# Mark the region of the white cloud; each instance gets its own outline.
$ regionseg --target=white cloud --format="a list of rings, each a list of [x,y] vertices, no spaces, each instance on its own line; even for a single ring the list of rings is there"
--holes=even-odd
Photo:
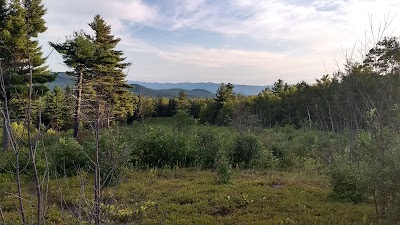
[[[40,37],[46,53],[51,50],[45,45],[45,41],[63,41],[66,35],[83,28],[88,29],[87,23],[91,21],[95,14],[100,14],[112,25],[113,31],[122,41],[119,47],[125,51],[129,61],[136,61],[136,67],[130,75],[129,79],[135,79],[135,76],[151,76],[155,80],[192,81],[199,78],[203,81],[215,80],[241,82],[270,83],[280,77],[290,82],[305,80],[311,82],[327,72],[332,72],[337,68],[334,57],[343,61],[344,55],[358,42],[373,42],[369,30],[368,14],[373,16],[374,26],[379,26],[385,15],[396,16],[386,34],[398,35],[399,31],[394,29],[400,24],[400,5],[398,0],[384,0],[380,1],[364,0],[220,0],[216,1],[198,0],[160,0],[150,4],[142,0],[121,0],[105,1],[87,0],[83,1],[73,0],[67,1],[43,0],[49,12],[46,16],[49,30]],[[173,32],[188,29],[193,29],[217,33],[230,40],[229,47],[207,48],[200,44],[163,45],[153,46],[148,41],[139,39],[132,34],[132,27],[149,27]],[[244,40],[254,42],[253,45],[268,46],[280,46],[278,50],[270,51],[261,48],[257,51],[240,48],[234,42]],[[52,67],[60,68],[60,56],[52,56],[49,62]],[[356,51],[361,47],[357,44]],[[145,56],[146,60],[139,58]],[[193,77],[188,76],[189,72]]]
[[[49,29],[44,35],[52,37],[56,37],[68,35],[77,30],[89,28],[87,25],[97,13],[102,16],[111,24],[114,31],[118,33],[123,33],[126,27],[121,22],[126,21],[132,24],[135,23],[144,25],[153,23],[158,20],[158,13],[156,9],[147,5],[141,0],[134,0],[130,1],[124,0],[102,1],[92,0],[71,0],[67,1],[44,0],[43,2],[48,11],[45,17]]]

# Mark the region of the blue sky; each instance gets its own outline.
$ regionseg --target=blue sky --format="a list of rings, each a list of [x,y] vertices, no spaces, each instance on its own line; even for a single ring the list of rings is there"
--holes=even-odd
[[[46,16],[48,31],[39,37],[45,54],[50,54],[48,64],[53,71],[64,71],[69,69],[62,63],[62,57],[56,52],[51,52],[48,42],[63,42],[67,36],[81,29],[90,32],[88,24],[96,14],[100,14],[112,27],[114,35],[123,39],[117,48],[124,51],[128,61],[133,63],[126,79],[131,80],[153,82],[226,82],[241,84],[265,85],[272,84],[279,78],[289,83],[295,83],[303,80],[312,83],[323,75],[340,69],[347,58],[358,59],[381,35],[378,29],[387,17],[392,23],[385,31],[383,35],[397,35],[400,22],[400,2],[396,0],[211,0],[71,0],[42,0],[48,11]],[[372,32],[370,26],[370,18],[372,22]]]

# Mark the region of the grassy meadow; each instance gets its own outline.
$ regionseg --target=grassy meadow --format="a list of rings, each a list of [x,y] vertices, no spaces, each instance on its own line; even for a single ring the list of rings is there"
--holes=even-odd
[[[347,224],[378,224],[372,202],[367,199],[361,202],[351,200],[357,190],[349,189],[342,190],[341,195],[335,194],[330,169],[323,160],[330,149],[343,141],[337,135],[311,130],[297,130],[290,127],[249,130],[243,134],[228,127],[197,125],[191,117],[175,118],[151,118],[142,123],[137,123],[128,127],[118,127],[102,132],[100,142],[102,157],[102,169],[101,216],[103,224]],[[91,162],[94,142],[92,133],[85,131],[80,133],[77,141],[69,137],[70,133],[58,133],[48,132],[43,139],[43,145],[38,166],[41,174],[50,174],[42,177],[45,184],[46,218],[46,224],[92,224],[91,213],[93,209],[93,176]],[[2,154],[0,163],[2,168],[0,194],[1,219],[0,224],[19,224],[20,220],[17,205],[15,178],[12,174],[13,162],[13,154]],[[21,156],[24,204],[28,218],[34,218],[35,213],[34,200],[34,186],[31,182],[31,166],[23,161],[30,157],[21,150]]]

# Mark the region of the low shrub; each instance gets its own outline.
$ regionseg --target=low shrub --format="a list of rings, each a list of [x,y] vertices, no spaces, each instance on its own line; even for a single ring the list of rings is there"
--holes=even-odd
[[[10,173],[8,172],[14,173],[16,170],[16,157],[15,153],[11,150],[8,151],[1,154],[0,155],[0,173]],[[28,148],[20,148],[18,153],[20,173],[24,175],[28,175],[28,176],[32,175],[34,171],[33,166],[31,162],[31,159]],[[37,170],[39,174],[43,174],[46,170],[46,161],[42,154],[37,154],[36,157],[36,164]]]
[[[196,130],[195,144],[197,159],[197,164],[204,168],[211,169],[209,168],[214,168],[216,161],[217,154],[221,148],[221,142],[220,142],[218,133],[213,129],[209,127],[204,127],[204,128]]]
[[[132,156],[132,164],[147,167],[157,167],[172,166],[176,165],[181,166],[188,166],[195,165],[195,158],[196,160],[194,149],[192,145],[191,137],[185,133],[177,132],[170,129],[151,128],[139,137],[133,147]]]
[[[77,140],[67,137],[69,138],[60,138],[57,144],[52,147],[52,151],[50,155],[50,166],[59,174],[67,176],[72,176],[77,174],[80,170],[88,167],[90,162],[87,154]]]
[[[239,166],[247,168],[253,165],[254,161],[261,155],[262,151],[262,146],[257,136],[251,134],[247,134],[245,135],[241,135],[236,138],[232,151],[232,161],[234,165],[239,165]]]
[[[258,156],[253,161],[253,166],[257,168],[264,169],[271,169],[277,167],[277,166],[279,162],[275,156],[274,156],[270,150],[263,148]]]
[[[115,129],[102,133],[100,140],[99,146],[100,150],[100,154],[101,176],[103,183],[107,186],[111,186],[116,184],[119,182],[121,173],[123,168],[129,164],[130,158],[129,156],[134,140],[122,131],[122,133],[119,129]]]
[[[226,184],[230,182],[232,175],[232,169],[228,159],[225,153],[221,152],[220,152],[216,163],[217,181],[220,184]]]
[[[178,110],[175,116],[174,117],[174,126],[179,130],[181,130],[185,128],[191,127],[196,124],[196,120],[192,117],[191,117],[187,111],[183,110]]]
[[[365,201],[367,198],[367,187],[362,177],[360,172],[355,168],[348,166],[339,165],[337,169],[331,173],[332,191],[330,196],[334,199],[343,201],[347,201],[355,203],[359,203]]]

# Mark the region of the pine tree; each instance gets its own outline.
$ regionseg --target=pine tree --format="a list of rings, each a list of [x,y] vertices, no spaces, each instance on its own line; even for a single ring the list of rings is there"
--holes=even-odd
[[[9,2],[1,0],[0,5],[0,16],[2,19],[0,23],[1,28],[0,31],[0,56],[3,60],[2,65],[4,69],[4,78],[6,93],[2,93],[2,100],[7,93],[7,99],[18,98],[23,102],[28,94],[30,79],[30,70],[32,69],[33,93],[43,94],[48,90],[44,84],[54,80],[55,76],[50,74],[47,66],[44,66],[46,58],[43,55],[41,47],[37,39],[38,35],[46,31],[45,21],[42,17],[46,14],[46,10],[40,0],[13,0]],[[7,147],[9,140],[3,140],[3,147]],[[3,135],[4,138],[8,135]]]
[[[6,0],[0,0],[0,29],[1,31],[4,27],[5,23],[7,17],[8,9],[6,2]]]
[[[118,120],[122,120],[133,113],[133,98],[132,94],[128,89],[132,87],[125,82],[126,76],[123,71],[125,69],[130,66],[130,63],[124,63],[125,59],[122,51],[115,50],[116,47],[121,40],[120,38],[116,38],[111,33],[111,26],[107,24],[101,16],[96,15],[93,20],[89,25],[95,34],[92,38],[93,41],[98,47],[95,55],[96,59],[93,65],[93,87],[100,98],[104,100],[102,109],[106,122],[105,126],[108,126],[110,121],[113,117]]]
[[[36,90],[46,90],[44,83],[53,81],[55,78],[44,64],[46,59],[43,55],[41,47],[37,39],[38,35],[46,31],[45,21],[42,17],[45,15],[46,11],[40,0],[23,1],[23,5],[19,0],[14,0],[10,3],[8,13],[3,30],[0,35],[3,44],[2,44],[0,53],[6,64],[5,65],[11,77],[8,84],[14,89],[21,91],[26,91],[29,80],[29,65],[28,58],[30,57],[33,69],[33,81]]]
[[[74,125],[74,111],[76,102],[74,96],[74,92],[72,88],[68,85],[65,89],[64,101],[65,103],[65,110],[63,111],[64,125],[63,129],[65,130],[72,129]]]
[[[67,39],[65,43],[59,44],[55,44],[50,42],[50,45],[58,51],[62,56],[66,65],[73,69],[69,74],[76,77],[76,101],[74,113],[74,130],[73,137],[76,138],[78,134],[80,121],[82,102],[82,95],[85,88],[86,84],[91,82],[93,78],[91,68],[93,68],[92,64],[93,64],[97,47],[88,37],[89,36],[82,32],[74,32],[73,36]]]
[[[65,101],[65,93],[62,89],[57,86],[56,86],[53,91],[47,93],[46,98],[46,109],[44,113],[44,117],[43,120],[46,124],[50,124],[51,128],[60,131],[65,124],[65,120],[66,118],[64,112],[67,111],[67,107],[68,107]]]

